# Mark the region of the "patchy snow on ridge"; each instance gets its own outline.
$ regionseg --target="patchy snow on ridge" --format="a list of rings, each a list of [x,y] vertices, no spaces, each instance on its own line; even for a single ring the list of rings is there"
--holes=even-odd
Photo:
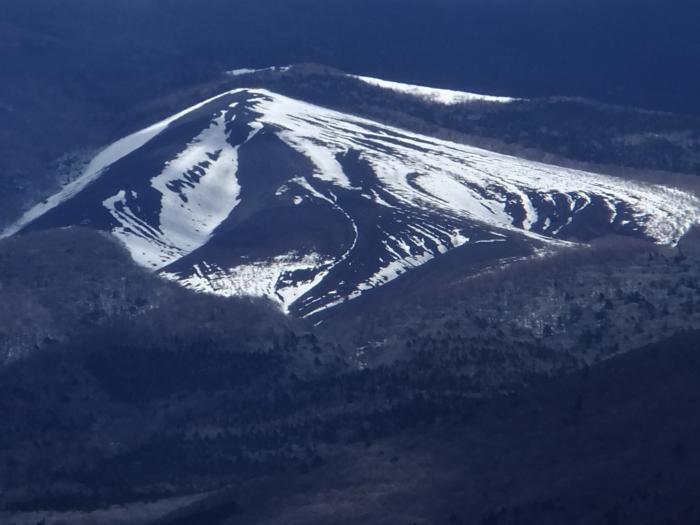
[[[167,163],[163,171],[151,180],[151,186],[161,194],[159,228],[154,228],[148,225],[131,206],[124,190],[104,201],[104,205],[120,225],[111,232],[128,247],[135,261],[144,266],[155,269],[168,265],[205,244],[215,229],[230,213],[237,204],[240,190],[236,177],[237,167],[237,148],[228,143],[226,129],[226,112],[221,112],[219,116],[174,159]],[[131,200],[138,206],[136,198]]]
[[[485,95],[467,92],[401,83],[393,81],[389,81],[371,77],[354,75],[352,77],[374,86],[400,93],[406,94],[432,102],[445,105],[454,105],[473,102],[510,103],[520,99],[508,97]]]

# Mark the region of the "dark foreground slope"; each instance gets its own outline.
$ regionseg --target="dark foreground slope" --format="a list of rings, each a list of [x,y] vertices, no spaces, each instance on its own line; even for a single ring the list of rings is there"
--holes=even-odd
[[[52,320],[64,335],[17,357],[0,370],[0,486],[3,523],[115,523],[118,516],[130,523],[214,523],[469,523],[473,524],[570,523],[693,523],[698,511],[691,493],[698,482],[699,389],[698,331],[688,331],[586,367],[586,360],[510,328],[499,334],[483,327],[481,341],[436,334],[425,338],[432,347],[411,348],[390,366],[365,367],[353,344],[338,349],[339,338],[316,333],[271,311],[265,304],[194,295],[136,270],[116,245],[95,233],[68,230],[33,234],[5,241],[4,263],[4,289],[21,290],[38,305],[52,296],[63,300],[49,310],[65,314]],[[692,301],[693,285],[684,267],[693,256],[687,248],[683,260],[660,262],[646,256],[650,269],[658,264],[680,296]],[[629,303],[612,301],[611,318],[639,315],[639,302],[663,300],[653,295]],[[110,308],[75,325],[84,296],[97,306],[112,298]],[[599,278],[615,282],[614,263],[623,269],[627,258],[598,267]],[[24,261],[25,271],[44,280],[18,280],[21,265],[7,263],[15,259]],[[558,286],[573,290],[582,284],[561,278]],[[675,310],[690,326],[691,311]],[[127,289],[121,295],[114,287],[118,281]]]
[[[517,394],[454,408],[449,417],[438,418],[428,427],[415,406],[409,411],[414,422],[403,431],[384,438],[346,439],[319,447],[310,468],[302,466],[279,471],[275,475],[233,480],[226,491],[202,496],[199,502],[190,506],[180,501],[162,501],[156,511],[145,512],[138,505],[103,510],[91,515],[55,512],[5,513],[8,523],[34,523],[45,517],[50,524],[69,517],[69,523],[115,523],[116,516],[132,516],[130,523],[293,524],[533,524],[691,524],[700,519],[696,496],[700,458],[697,447],[700,423],[695,415],[700,404],[698,332],[689,332],[568,376],[543,383]],[[216,441],[211,441],[201,462],[211,462]],[[368,420],[362,427],[371,434],[373,426]]]
[[[296,325],[264,301],[244,300],[229,301],[188,293],[180,287],[157,278],[134,264],[122,246],[109,237],[89,230],[75,228],[42,232],[5,239],[0,244],[0,365],[58,348],[77,337],[87,337],[93,330],[106,329],[116,331],[127,326],[124,338],[130,333],[144,342],[150,337],[158,339],[161,328],[175,337],[195,332],[206,333],[211,339],[228,329],[225,338],[253,346],[260,341],[253,334],[276,333],[277,329],[294,330]],[[140,321],[147,318],[152,327],[138,326]]]
[[[208,512],[236,502],[235,512],[223,510],[228,518],[210,523],[283,524],[481,524],[485,525],[564,524],[691,524],[700,520],[696,491],[700,478],[700,455],[697,450],[700,422],[695,414],[700,406],[698,332],[689,332],[575,374],[550,381],[516,395],[501,398],[461,411],[454,419],[378,441],[348,445],[328,458],[327,464],[310,474],[292,474],[232,488],[229,493],[212,498]],[[197,523],[198,516],[204,516],[201,506],[174,513],[158,524]]]

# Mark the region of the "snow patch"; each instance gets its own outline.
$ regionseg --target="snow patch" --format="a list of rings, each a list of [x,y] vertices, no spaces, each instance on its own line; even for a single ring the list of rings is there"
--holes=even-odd
[[[389,81],[371,77],[351,75],[352,77],[371,85],[392,91],[409,95],[428,101],[445,105],[455,105],[474,102],[511,103],[520,100],[516,98],[497,96],[485,95],[467,92],[436,88]]]
[[[226,122],[226,112],[221,112],[219,116],[174,159],[167,163],[163,171],[151,180],[151,187],[160,193],[160,212],[158,225],[147,225],[139,216],[139,201],[134,199],[127,200],[123,191],[104,201],[104,205],[120,225],[111,232],[124,243],[137,263],[150,268],[159,269],[204,245],[221,222],[225,220],[238,203],[240,190],[236,176],[238,167],[237,148],[227,143]]]
[[[226,75],[230,76],[235,77],[253,74],[263,72],[285,72],[292,68],[290,66],[273,66],[271,67],[255,69],[247,68],[243,68],[231,70],[226,72]]]
[[[163,272],[160,275],[198,292],[209,293],[226,297],[244,296],[268,298],[279,305],[282,310],[287,313],[294,302],[319,283],[318,269],[328,265],[329,261],[315,253],[301,255],[295,251],[266,260],[260,260],[237,265],[223,270],[220,266],[204,262],[193,266],[191,274]],[[297,271],[311,272],[311,277],[306,279],[295,279],[291,276]]]

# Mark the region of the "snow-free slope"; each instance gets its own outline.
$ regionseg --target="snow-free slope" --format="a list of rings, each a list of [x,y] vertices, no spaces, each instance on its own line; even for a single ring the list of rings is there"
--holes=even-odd
[[[501,258],[509,241],[526,239],[533,253],[611,233],[650,238],[660,243],[673,244],[700,218],[700,202],[693,196],[678,190],[536,163],[397,129],[258,89],[238,89],[213,98],[105,150],[99,162],[69,188],[31,212],[15,229],[81,225],[109,231],[123,242],[137,262],[195,290],[228,296],[245,295],[268,297],[286,311],[309,316],[381,286],[451,250],[484,250],[493,245]]]

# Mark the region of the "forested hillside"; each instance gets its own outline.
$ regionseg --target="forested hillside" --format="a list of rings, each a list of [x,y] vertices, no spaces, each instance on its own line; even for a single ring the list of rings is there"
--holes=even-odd
[[[646,457],[660,447],[669,459],[640,464],[640,474],[613,482],[609,498],[575,499],[627,462],[616,455],[625,422],[614,416],[616,404],[636,399],[640,388],[650,397],[660,390],[680,412],[691,403],[695,332],[669,337],[697,325],[697,247],[689,240],[674,251],[642,244],[610,244],[485,274],[466,283],[446,279],[438,295],[430,278],[412,294],[388,289],[315,329],[283,318],[264,304],[194,295],[135,269],[113,242],[89,232],[68,230],[9,239],[2,244],[4,311],[14,306],[16,317],[3,316],[2,335],[23,343],[1,372],[0,410],[6,425],[1,444],[3,503],[7,511],[89,509],[110,503],[157,500],[217,489],[229,483],[238,488],[223,498],[224,516],[261,511],[246,494],[270,473],[276,481],[262,481],[265,490],[284,495],[275,488],[311,470],[314,485],[339,468],[357,490],[368,490],[387,476],[399,494],[416,494],[409,483],[423,461],[445,461],[459,450],[461,438],[485,449],[483,461],[513,447],[522,447],[523,461],[537,463],[546,452],[554,463],[538,484],[539,496],[497,483],[498,472],[515,472],[509,462],[491,465],[496,491],[485,504],[471,499],[431,504],[427,493],[410,506],[411,517],[453,515],[464,523],[518,523],[521,515],[557,520],[579,505],[595,505],[581,515],[604,520],[611,513],[627,524],[644,508],[665,515],[648,498],[680,498],[685,502],[668,516],[694,512],[670,478],[654,478],[656,469],[678,476],[691,456],[690,427],[680,425],[661,437],[658,422],[674,416],[660,408],[647,413],[635,453]],[[596,435],[607,424],[606,447],[578,454],[567,445],[554,454],[549,443],[575,437],[582,447]],[[448,491],[465,490],[458,470],[428,470]],[[553,488],[562,468],[578,472],[567,490]],[[383,465],[376,474],[346,468],[347,461]],[[586,474],[579,469],[590,453],[604,463]],[[642,397],[624,411],[632,420],[649,397]],[[382,503],[375,516],[399,512],[393,504]],[[438,445],[435,423],[453,437]],[[487,444],[479,435],[504,436]],[[540,442],[539,431],[559,435]],[[27,346],[31,334],[47,335]],[[433,299],[421,295],[432,286]],[[404,306],[392,304],[394,292]]]

